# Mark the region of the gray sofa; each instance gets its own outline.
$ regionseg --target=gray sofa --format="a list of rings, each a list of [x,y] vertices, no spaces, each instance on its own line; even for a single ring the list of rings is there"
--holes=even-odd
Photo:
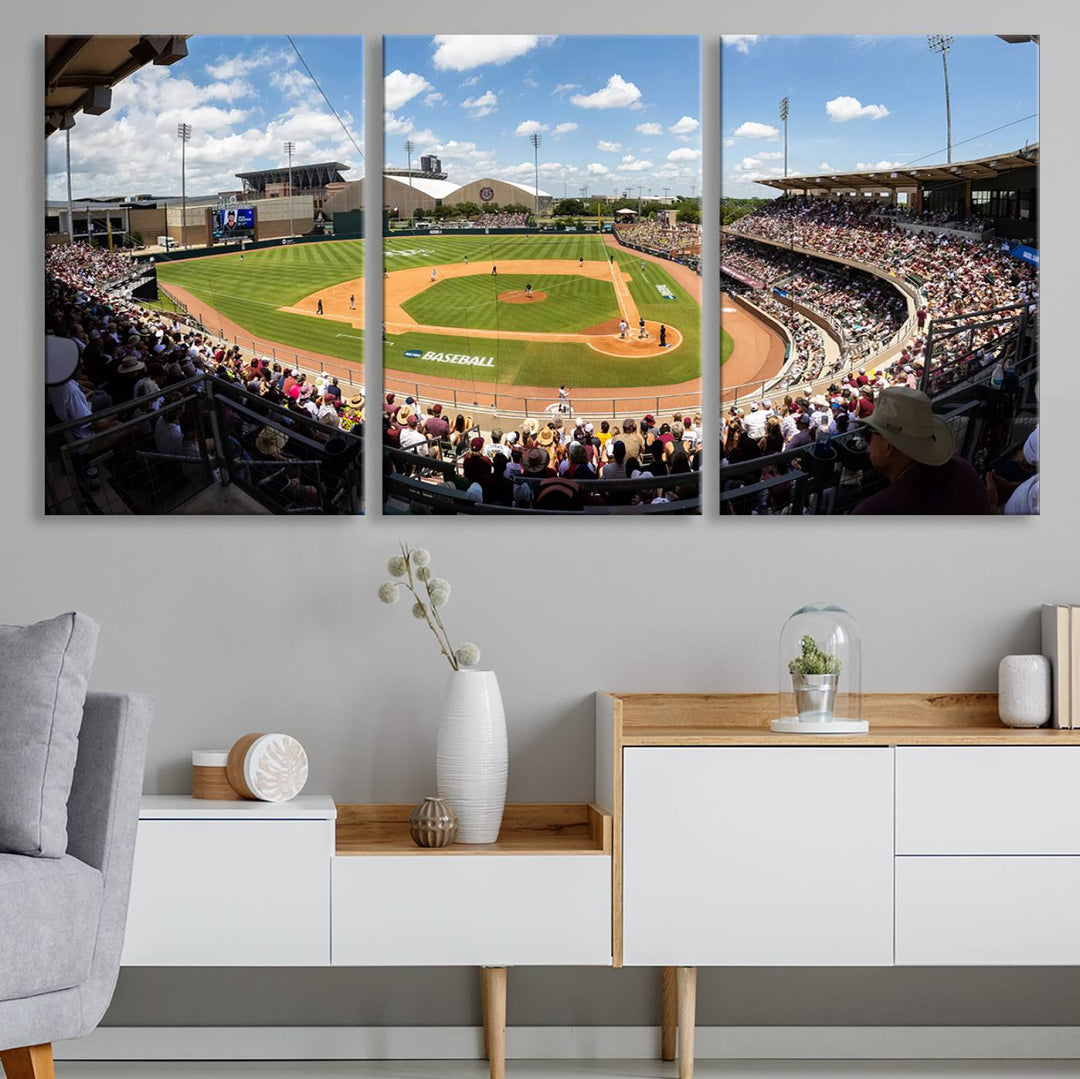
[[[117,979],[124,935],[146,749],[152,713],[151,698],[126,694],[90,693],[86,699],[68,811],[68,848],[61,859],[0,854],[0,1058],[9,1079],[52,1079],[51,1042],[85,1036],[97,1026],[111,999]]]

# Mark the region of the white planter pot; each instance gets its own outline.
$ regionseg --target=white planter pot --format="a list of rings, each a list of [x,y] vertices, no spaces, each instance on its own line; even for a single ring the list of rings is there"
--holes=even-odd
[[[458,816],[457,842],[468,844],[492,843],[498,838],[505,803],[507,780],[507,736],[503,704],[496,676],[492,671],[466,669],[452,672],[445,693],[438,725],[436,762],[438,792]]]
[[[1026,728],[1042,726],[1051,716],[1052,700],[1051,693],[1052,675],[1049,660],[1041,655],[1011,655],[1003,658],[999,665],[999,717],[1003,723],[1011,727]]]

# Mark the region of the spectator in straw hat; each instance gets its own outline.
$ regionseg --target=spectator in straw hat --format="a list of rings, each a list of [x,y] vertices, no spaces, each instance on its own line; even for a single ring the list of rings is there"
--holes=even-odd
[[[955,442],[951,429],[942,419],[934,415],[930,399],[920,391],[902,387],[888,387],[881,392],[873,414],[861,423],[868,436],[871,462],[876,471],[888,479],[889,487],[866,499],[853,510],[858,514],[984,514],[990,511],[985,486],[971,464],[955,454]]]

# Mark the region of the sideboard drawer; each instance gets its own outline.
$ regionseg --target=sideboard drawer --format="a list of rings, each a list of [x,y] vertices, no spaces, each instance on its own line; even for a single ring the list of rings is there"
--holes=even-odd
[[[502,966],[525,965],[606,965],[611,963],[611,859],[609,855],[506,855],[432,852],[426,855],[336,857],[333,866],[333,964],[357,966],[461,965]]]
[[[138,824],[130,899],[122,961],[124,965],[209,966],[326,966],[330,960],[330,872],[333,820],[254,820],[142,819]]]
[[[1080,893],[1080,858],[1072,857],[901,857],[896,859],[896,922],[895,961],[897,965],[1021,965],[1025,966],[1080,965],[1080,920],[1051,915]]]
[[[897,747],[896,752],[896,852],[901,855],[963,854],[1010,855],[1080,855],[1080,746],[964,746],[960,747]]]

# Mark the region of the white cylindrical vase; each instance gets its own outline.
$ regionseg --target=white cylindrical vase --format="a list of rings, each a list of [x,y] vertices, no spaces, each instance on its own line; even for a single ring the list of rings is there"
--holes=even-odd
[[[498,836],[505,804],[508,766],[507,735],[503,704],[496,676],[492,671],[465,669],[452,672],[445,691],[438,725],[436,761],[438,793],[458,815],[457,842],[461,844],[493,843]]]
[[[998,687],[999,716],[1002,722],[1011,727],[1029,728],[1042,726],[1050,718],[1052,706],[1051,685],[1051,667],[1048,659],[1041,655],[1011,655],[1003,658],[999,664]]]

